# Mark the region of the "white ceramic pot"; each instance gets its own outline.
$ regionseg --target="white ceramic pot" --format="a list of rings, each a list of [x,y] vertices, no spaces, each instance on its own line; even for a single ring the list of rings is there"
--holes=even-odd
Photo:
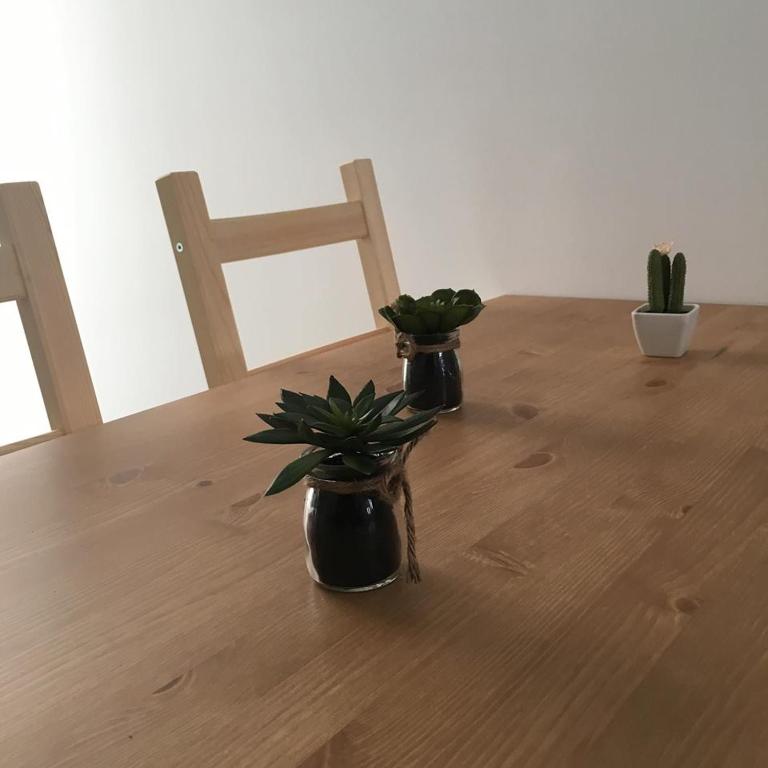
[[[647,356],[658,357],[681,357],[687,352],[698,320],[700,306],[696,304],[684,305],[686,312],[680,314],[668,313],[655,313],[647,312],[648,304],[644,304],[632,312],[632,320],[636,339],[641,351]]]

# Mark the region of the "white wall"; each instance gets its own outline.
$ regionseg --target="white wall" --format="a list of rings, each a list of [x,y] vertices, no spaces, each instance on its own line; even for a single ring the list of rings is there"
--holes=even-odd
[[[204,379],[153,182],[169,170],[198,169],[214,216],[229,216],[343,200],[337,165],[360,155],[374,159],[402,288],[416,294],[444,285],[473,287],[488,297],[505,292],[628,297],[642,296],[645,253],[654,240],[672,239],[689,254],[689,298],[705,301],[768,302],[768,94],[766,90],[768,5],[758,0],[617,1],[327,0],[134,0],[128,4],[101,0],[0,0],[4,97],[0,106],[0,180],[40,180],[104,416],[110,419],[201,390]],[[373,327],[353,244],[232,265],[226,270],[250,366]],[[0,443],[28,432],[40,399],[0,412]],[[28,385],[18,355],[0,377],[0,409]],[[5,310],[0,316],[2,344],[17,330]]]

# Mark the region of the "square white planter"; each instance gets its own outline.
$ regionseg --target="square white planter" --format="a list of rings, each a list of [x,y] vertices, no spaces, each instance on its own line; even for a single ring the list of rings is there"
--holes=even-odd
[[[648,304],[644,304],[632,312],[632,320],[636,339],[641,351],[647,356],[658,357],[681,357],[687,352],[698,320],[700,306],[697,304],[683,305],[688,311],[680,314],[666,313],[653,313],[647,312]]]

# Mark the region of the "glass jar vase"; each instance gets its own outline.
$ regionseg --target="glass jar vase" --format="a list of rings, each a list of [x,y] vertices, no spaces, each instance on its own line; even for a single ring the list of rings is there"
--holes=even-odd
[[[407,335],[404,337],[403,386],[406,394],[420,393],[418,398],[409,406],[414,410],[422,411],[440,407],[442,412],[450,412],[460,409],[462,402],[462,377],[460,360],[458,352],[459,329],[448,333]]]
[[[387,585],[397,578],[401,561],[401,544],[395,511],[391,503],[384,500],[376,490],[365,490],[352,493],[335,491],[334,486],[362,479],[350,473],[350,469],[332,460],[329,464],[319,465],[310,476],[323,481],[320,487],[308,487],[305,496],[304,519],[307,567],[311,577],[322,586],[336,591],[352,592],[373,590]],[[389,454],[380,460],[382,474],[393,459],[395,454]]]

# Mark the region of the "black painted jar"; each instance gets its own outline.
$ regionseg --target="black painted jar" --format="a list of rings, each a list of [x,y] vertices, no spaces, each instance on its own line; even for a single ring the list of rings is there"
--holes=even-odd
[[[373,590],[387,585],[397,578],[401,560],[401,545],[396,515],[391,504],[383,500],[375,490],[352,493],[337,493],[330,488],[334,483],[362,479],[340,463],[339,457],[332,458],[312,471],[312,477],[325,481],[322,488],[310,486],[306,491],[304,514],[304,528],[307,551],[306,560],[309,573],[318,584],[333,590],[349,592]],[[394,452],[380,458],[382,473],[396,456]]]
[[[417,334],[404,337],[404,346],[403,386],[406,394],[422,393],[411,405],[412,409],[421,411],[439,407],[443,413],[457,410],[462,405],[462,378],[460,361],[458,351],[459,329],[448,333],[432,334]],[[452,346],[456,347],[437,351],[429,351],[431,347]]]

